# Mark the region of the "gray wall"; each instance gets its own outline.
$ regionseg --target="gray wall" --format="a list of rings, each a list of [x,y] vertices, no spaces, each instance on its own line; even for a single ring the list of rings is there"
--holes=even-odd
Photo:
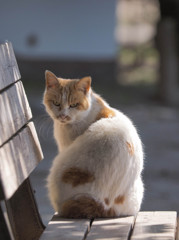
[[[0,0],[0,41],[8,40],[12,42],[15,50],[17,54],[23,57],[42,58],[42,57],[56,59],[60,58],[61,59],[102,59],[100,58],[110,59],[115,58],[116,48],[114,33],[115,31],[115,14],[116,0],[43,0],[33,0],[29,1],[23,0]]]

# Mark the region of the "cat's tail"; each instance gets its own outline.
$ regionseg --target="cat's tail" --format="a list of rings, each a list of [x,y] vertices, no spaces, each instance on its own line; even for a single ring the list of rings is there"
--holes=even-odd
[[[61,209],[61,216],[67,218],[86,218],[91,219],[96,218],[115,217],[116,217],[116,215],[115,211],[111,208],[107,210],[104,208],[103,204],[97,201],[91,197],[89,196],[84,196],[86,195],[82,196],[81,196],[75,199],[69,199],[64,202]]]

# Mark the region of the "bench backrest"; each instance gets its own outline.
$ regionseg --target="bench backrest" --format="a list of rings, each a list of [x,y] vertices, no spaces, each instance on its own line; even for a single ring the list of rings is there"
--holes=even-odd
[[[43,156],[34,125],[32,121],[32,113],[20,78],[21,78],[13,50],[11,43],[7,42],[0,45],[0,239],[12,239],[25,240],[38,239],[44,228],[44,227],[40,218],[29,179],[30,174],[41,160]]]

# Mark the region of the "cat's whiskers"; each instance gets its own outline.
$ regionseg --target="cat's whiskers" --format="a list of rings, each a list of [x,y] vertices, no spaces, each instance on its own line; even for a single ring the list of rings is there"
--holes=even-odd
[[[53,123],[51,119],[47,114],[44,114],[40,116],[41,117],[36,118],[35,123],[36,121],[36,127],[40,138],[44,139],[42,140],[48,139],[51,134],[52,136],[53,128]]]

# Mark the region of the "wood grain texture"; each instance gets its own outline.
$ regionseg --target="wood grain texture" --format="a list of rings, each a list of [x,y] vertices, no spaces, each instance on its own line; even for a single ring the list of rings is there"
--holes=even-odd
[[[11,87],[0,93],[0,146],[6,141],[14,134],[32,118],[32,114],[27,99],[23,86],[22,82],[18,80],[18,82],[11,86]]]
[[[40,238],[40,240],[83,240],[85,236],[86,235],[90,225],[90,220],[80,219],[82,220],[76,219],[65,219],[54,215],[54,216],[50,222],[44,232]]]
[[[37,240],[45,229],[43,225],[37,208],[35,199],[34,198],[34,194],[32,189],[31,186],[29,178],[27,178],[20,186],[13,196],[8,200],[6,202],[6,207],[8,215],[9,226],[11,226],[11,230],[12,234],[15,238],[15,240]]]
[[[131,240],[137,240],[141,239],[150,240],[174,240],[175,238],[176,229],[177,221],[177,213],[175,212],[139,212],[137,217],[136,220],[134,230],[132,235]]]
[[[9,85],[18,80],[21,78],[19,70],[14,53],[12,45],[10,42],[5,42],[5,43],[0,45],[0,91],[2,90]]]
[[[126,217],[110,219],[97,220],[93,221],[90,232],[89,233],[87,236],[86,240],[104,240],[108,239],[113,240],[127,240],[129,236],[134,223],[134,217],[132,216],[128,217]]]
[[[4,193],[6,199],[9,199],[17,189],[21,183],[25,180],[34,169],[43,157],[42,153],[36,132],[35,128],[33,123],[31,122],[17,135],[11,140],[2,147],[0,149],[0,176],[3,189]]]

